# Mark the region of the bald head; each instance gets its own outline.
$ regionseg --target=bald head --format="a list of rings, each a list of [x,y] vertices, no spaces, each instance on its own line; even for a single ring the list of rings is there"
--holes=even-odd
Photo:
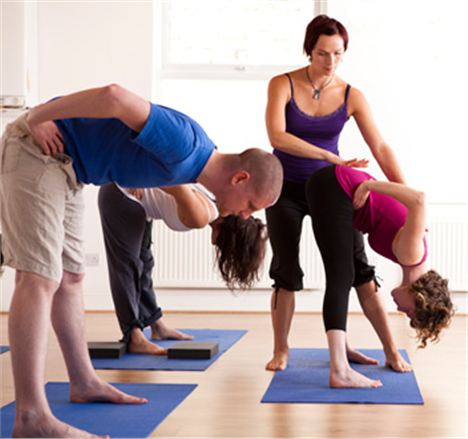
[[[251,175],[251,185],[254,191],[257,196],[271,200],[271,204],[274,204],[280,195],[283,181],[283,171],[282,166],[278,158],[273,154],[257,148],[252,148],[246,150],[240,154],[241,167]]]
[[[215,195],[219,211],[221,216],[236,215],[246,218],[256,211],[269,207],[277,201],[281,192],[283,177],[282,165],[274,155],[260,149],[254,148],[245,151],[240,154],[225,154],[215,151],[197,180]]]

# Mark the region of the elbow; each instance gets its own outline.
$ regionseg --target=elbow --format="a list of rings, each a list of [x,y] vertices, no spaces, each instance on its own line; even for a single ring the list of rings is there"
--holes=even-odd
[[[200,221],[194,221],[193,224],[192,228],[195,229],[200,229],[204,228],[207,224],[207,222],[203,220],[198,220]]]
[[[420,191],[416,191],[415,193],[414,200],[414,204],[415,206],[424,208],[426,205],[426,195],[424,192]]]
[[[271,146],[275,148],[281,148],[281,145],[285,142],[282,142],[283,133],[281,132],[275,132],[273,133],[269,133],[268,135]]]
[[[207,222],[206,221],[202,219],[198,219],[192,218],[193,219],[187,220],[185,225],[191,229],[199,229],[204,228],[207,224]]]
[[[113,83],[103,87],[103,91],[111,98],[116,98],[120,96],[124,90],[124,88],[118,84],[114,83]]]
[[[115,117],[119,117],[121,106],[122,108],[123,97],[125,93],[125,89],[121,86],[117,84],[111,84],[102,88],[102,98],[111,114]]]
[[[393,151],[390,146],[383,141],[376,143],[370,147],[372,154],[374,157],[379,163],[382,162],[382,164],[386,164],[388,160],[388,156],[393,153]]]
[[[204,227],[208,224],[206,218],[205,218],[201,215],[186,215],[180,218],[183,224],[187,227],[191,229],[200,229]]]

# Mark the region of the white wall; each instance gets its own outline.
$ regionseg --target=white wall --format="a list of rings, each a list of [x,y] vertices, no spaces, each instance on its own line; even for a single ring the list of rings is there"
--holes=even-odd
[[[55,96],[87,88],[113,83],[118,83],[149,99],[151,95],[152,71],[152,10],[151,3],[135,2],[65,2],[40,2],[38,7],[39,81],[39,100],[43,101]],[[85,253],[99,255],[99,265],[95,267],[88,267],[85,283],[85,304],[88,309],[112,308],[108,284],[104,250],[96,201],[97,188],[89,185],[85,190],[86,209],[85,224]]]
[[[37,3],[38,99],[41,102],[56,96],[87,88],[113,83],[119,83],[150,100],[152,83],[152,2],[96,2],[41,2]],[[85,304],[88,309],[113,309],[109,291],[104,251],[96,202],[97,187],[89,186],[85,189],[86,212],[85,221],[85,236],[86,254],[99,254],[99,265],[95,267],[88,267],[85,285]],[[7,268],[1,283],[1,310],[7,310],[10,304],[13,281],[13,271]]]
[[[20,2],[11,2],[3,4],[0,5],[0,39],[1,43],[0,66],[0,94],[12,96],[25,96],[25,75],[19,75],[16,73],[25,71],[25,60],[23,50],[18,50],[24,46],[25,35],[24,32],[24,4]]]
[[[150,99],[153,85],[152,66],[152,2],[96,2],[41,2],[37,4],[38,89],[37,94],[40,101],[81,89],[117,82]],[[208,94],[202,92],[202,81],[194,81],[189,88],[180,88],[167,82],[167,87],[159,90],[161,99],[198,118],[219,145],[229,151],[254,145],[268,148],[263,122],[266,80],[256,84],[245,82],[243,88],[237,83],[215,81],[208,85]],[[96,187],[85,188],[86,204],[85,231],[86,253],[99,256],[99,266],[88,267],[85,286],[85,302],[87,309],[112,309],[100,225],[96,207]],[[168,290],[159,292],[162,306],[168,309],[194,309],[194,303],[201,309],[269,309],[269,292],[265,290],[236,297],[225,291],[198,291],[180,292]],[[378,121],[386,137],[395,148],[411,148],[415,143],[412,139],[402,139],[401,132],[407,122],[398,115],[398,100],[395,94],[395,85],[390,89],[382,85],[381,89],[352,81],[366,90]],[[320,310],[322,292],[306,292],[300,299],[298,309],[309,310]],[[1,309],[8,310],[14,276],[8,268],[2,280]],[[349,151],[364,151],[363,141],[355,127],[348,127],[343,139],[345,145],[351,145]],[[352,79],[366,81],[359,63],[347,58],[344,73]],[[440,200],[440,180],[426,176],[423,184]],[[403,164],[411,181],[412,171],[417,165],[414,155],[405,151]],[[460,156],[440,159],[444,166],[451,162],[460,163],[456,160],[466,157],[466,139],[460,139]],[[389,283],[398,279],[393,266],[384,262],[381,269]],[[443,148],[437,143],[423,146],[435,154],[441,154]],[[457,184],[466,184],[466,177],[455,175]],[[416,172],[414,179],[422,183],[421,172]],[[223,99],[224,94],[238,98],[237,102],[232,99]],[[446,115],[439,109],[433,109],[441,118]],[[430,173],[437,176],[437,169],[430,167]],[[446,191],[450,191],[451,182],[445,182]],[[460,206],[455,206],[454,215],[458,215]],[[442,208],[446,211],[452,209],[450,204]],[[248,110],[252,110],[256,117],[250,117]],[[460,305],[466,309],[463,298]],[[356,309],[355,303],[351,303],[351,309]],[[448,120],[447,131],[451,127]]]

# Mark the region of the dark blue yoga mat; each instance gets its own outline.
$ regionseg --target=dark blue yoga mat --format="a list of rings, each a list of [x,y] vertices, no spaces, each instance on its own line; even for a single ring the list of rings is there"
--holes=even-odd
[[[5,352],[9,351],[9,347],[7,346],[0,346],[0,354],[4,353]]]
[[[369,349],[363,349],[359,351],[379,360],[380,365],[366,365],[351,363],[353,369],[372,379],[381,379],[383,387],[372,389],[338,389],[329,387],[329,356],[328,349],[291,349],[287,370],[276,372],[262,400],[265,403],[353,403],[376,404],[424,404],[422,397],[417,384],[414,372],[404,373],[395,372],[385,367],[385,356],[383,350]],[[408,356],[405,350],[399,350],[403,357],[409,362]]]
[[[219,345],[219,352],[210,359],[168,359],[167,356],[160,356],[140,354],[124,354],[120,359],[91,359],[95,369],[116,369],[139,370],[167,370],[190,371],[204,371],[243,336],[248,331],[244,330],[223,330],[201,329],[182,329],[180,330],[194,337],[193,342],[206,342],[204,341],[217,342]],[[155,343],[163,347],[167,348],[179,341],[177,340],[154,340]],[[149,339],[150,333],[149,327],[145,330],[145,334]]]
[[[46,384],[46,392],[52,411],[58,419],[76,427],[98,435],[109,435],[113,438],[131,438],[148,437],[155,428],[195,389],[196,385],[192,384],[156,384],[118,383],[114,385],[124,392],[147,398],[149,403],[140,405],[101,403],[69,403],[69,383],[50,382]],[[11,437],[15,411],[15,403],[11,403],[1,408],[0,437]]]

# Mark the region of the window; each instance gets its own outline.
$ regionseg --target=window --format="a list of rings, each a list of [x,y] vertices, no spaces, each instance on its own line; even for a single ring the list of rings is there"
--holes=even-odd
[[[215,143],[225,152],[239,152],[249,147],[259,147],[271,151],[265,128],[264,117],[268,80],[273,76],[303,65],[308,61],[302,50],[305,29],[322,3],[312,0],[154,0],[155,42],[154,46],[155,76],[153,91],[154,100],[187,113],[201,124]]]
[[[301,49],[306,25],[314,15],[314,0],[173,0],[169,1],[157,1],[156,5],[160,19],[157,31],[160,35],[161,46],[159,66],[163,77],[180,77],[255,78],[271,76],[272,71],[289,69],[303,64],[304,60]]]
[[[465,170],[468,159],[468,150],[466,136],[468,86],[466,80],[468,76],[467,27],[468,3],[463,1],[413,0],[409,1],[357,0],[327,0],[328,15],[338,18],[345,26],[350,34],[349,47],[338,74],[363,92],[370,104],[379,129],[385,139],[395,151],[410,185],[425,190],[431,203],[468,203],[468,175]],[[359,132],[346,128],[341,139],[341,147],[344,157],[361,156],[366,150]],[[352,145],[357,148],[345,155],[346,148]],[[375,165],[370,172],[380,175]]]
[[[409,184],[426,191],[430,203],[467,204],[468,174],[465,169],[468,158],[466,135],[468,84],[468,54],[466,50],[468,3],[463,1],[415,0],[155,0],[155,77],[153,99],[187,113],[198,121],[224,152],[237,152],[254,145],[271,151],[266,133],[264,118],[268,80],[275,75],[306,65],[308,61],[302,50],[305,27],[317,13],[326,13],[342,22],[350,34],[349,48],[337,73],[340,77],[363,92],[369,103],[379,131],[396,153]],[[370,152],[354,122],[349,121],[339,141],[343,158],[370,157]],[[375,162],[371,161],[370,172],[381,178],[381,172]]]

